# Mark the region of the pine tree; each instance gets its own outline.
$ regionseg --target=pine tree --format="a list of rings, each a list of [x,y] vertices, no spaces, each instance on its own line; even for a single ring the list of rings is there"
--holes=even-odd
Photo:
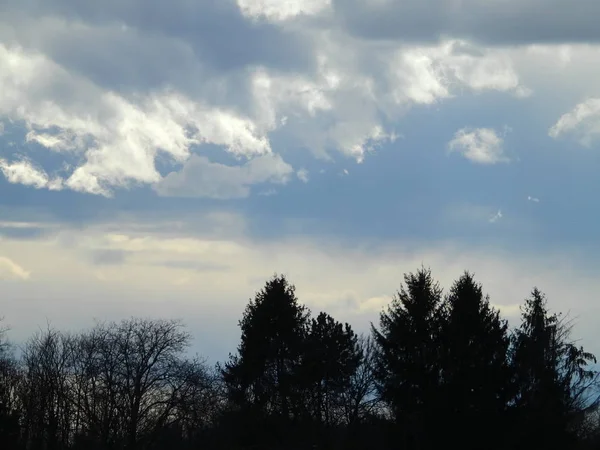
[[[301,364],[309,317],[309,313],[305,307],[299,304],[295,294],[295,287],[289,283],[284,276],[276,276],[267,282],[265,286],[247,306],[239,325],[242,331],[241,341],[237,355],[230,355],[230,360],[225,366],[223,373],[232,402],[239,406],[251,408],[255,414],[278,417],[286,420],[301,413],[300,406],[295,401],[294,388],[298,383],[298,370]]]
[[[358,344],[358,338],[349,324],[342,324],[326,313],[321,312],[316,319],[311,320],[306,342],[303,364],[303,382],[307,383],[312,405],[312,416],[320,423],[326,426],[331,426],[339,423],[343,420],[342,395],[349,387],[351,379],[361,361],[362,354]]]
[[[405,430],[404,436],[410,448],[425,448],[427,438],[432,435],[436,415],[435,406],[439,402],[440,360],[438,351],[440,338],[442,289],[434,280],[429,269],[421,268],[416,274],[410,273],[404,276],[404,283],[386,311],[381,313],[379,330],[371,327],[376,345],[375,375],[381,397],[391,410],[397,424]]]
[[[508,359],[509,339],[507,322],[501,318],[499,312],[490,305],[489,297],[483,295],[482,286],[475,281],[472,274],[465,272],[454,284],[445,300],[443,330],[441,344],[442,358],[443,400],[447,417],[444,422],[448,439],[465,448],[489,448],[500,444],[498,437],[491,440],[491,433],[504,421],[510,395],[510,383],[511,375]]]
[[[595,357],[569,341],[571,327],[557,314],[552,314],[548,311],[545,296],[535,287],[530,298],[526,300],[522,312],[520,326],[513,335],[513,362],[517,392],[515,403],[521,424],[519,445],[523,447],[533,445],[570,445],[576,437],[575,430],[571,426],[586,409],[594,406],[594,400],[590,401],[590,388],[597,379],[597,373],[588,366],[596,361]]]

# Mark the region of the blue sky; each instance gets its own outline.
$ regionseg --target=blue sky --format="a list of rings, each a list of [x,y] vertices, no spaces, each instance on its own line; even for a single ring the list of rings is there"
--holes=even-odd
[[[600,353],[598,330],[599,215],[595,207],[600,159],[600,33],[593,18],[599,13],[597,1],[581,1],[575,9],[567,1],[411,0],[290,0],[118,1],[32,0],[0,2],[0,311],[17,342],[48,322],[60,328],[79,330],[97,319],[117,319],[130,316],[183,318],[195,338],[193,349],[215,360],[224,358],[238,344],[237,322],[248,299],[275,272],[286,273],[297,286],[299,298],[316,312],[323,309],[365,331],[399,286],[402,274],[426,264],[446,287],[465,269],[472,270],[505,316],[514,321],[521,301],[535,285],[547,293],[551,307],[578,318],[578,335],[591,350]]]

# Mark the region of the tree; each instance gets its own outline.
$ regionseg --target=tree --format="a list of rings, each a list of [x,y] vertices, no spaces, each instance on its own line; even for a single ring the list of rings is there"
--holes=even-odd
[[[596,362],[595,356],[570,341],[571,326],[559,316],[548,311],[545,296],[535,287],[530,298],[526,299],[522,310],[520,327],[513,334],[513,361],[517,390],[515,405],[518,410],[521,425],[520,444],[524,447],[534,443],[538,445],[570,445],[575,438],[574,431],[571,427],[585,412],[596,406],[596,399],[590,397],[592,387],[598,379],[597,372],[589,368],[590,364]]]
[[[441,346],[442,356],[442,379],[443,395],[439,398],[444,400],[445,422],[446,428],[444,437],[448,443],[455,439],[463,448],[487,448],[502,444],[500,436],[489,438],[506,417],[506,411],[511,394],[510,385],[511,374],[508,359],[509,339],[507,322],[500,317],[500,313],[490,305],[489,297],[483,295],[482,286],[475,281],[472,274],[465,272],[453,285],[444,302]]]
[[[361,334],[358,338],[357,343],[360,360],[358,365],[349,380],[348,386],[342,392],[345,421],[349,426],[353,426],[369,417],[378,415],[378,407],[380,404],[374,372],[376,360],[376,347],[371,336]]]
[[[55,450],[68,448],[73,437],[71,425],[75,415],[75,409],[72,402],[73,385],[72,372],[73,361],[72,344],[72,337],[49,327],[46,331],[37,333],[29,340],[24,349],[22,359],[24,373],[21,385],[20,395],[23,406],[23,419],[25,442],[28,448]]]
[[[11,351],[11,346],[6,338],[6,328],[0,327],[0,441],[8,448],[16,448],[19,440],[19,433],[20,429],[19,424],[21,410],[18,396],[18,392],[21,374],[18,366],[17,361]]]
[[[295,294],[295,287],[289,283],[285,277],[275,275],[246,307],[242,318],[239,323],[242,333],[237,355],[231,355],[223,370],[223,376],[227,387],[230,400],[248,416],[255,420],[260,417],[271,420],[277,420],[280,425],[278,431],[283,432],[282,426],[291,419],[302,417],[303,411],[301,393],[298,389],[300,385],[299,374],[308,326],[309,312],[304,306],[300,305]]]
[[[137,449],[139,437],[150,438],[160,429],[173,421],[173,413],[177,407],[180,399],[186,396],[191,385],[187,382],[189,377],[195,376],[197,368],[181,358],[182,354],[189,345],[190,335],[182,327],[180,321],[130,319],[117,324],[111,324],[108,329],[109,338],[115,350],[112,356],[116,358],[117,391],[124,399],[121,420],[125,425],[126,439],[128,450]]]
[[[305,344],[303,359],[303,377],[302,382],[307,384],[312,416],[319,423],[328,427],[338,424],[343,420],[342,405],[342,394],[348,390],[351,382],[351,378],[359,366],[362,357],[358,343],[358,338],[349,324],[342,324],[326,313],[322,312],[316,318],[311,320]]]
[[[179,321],[161,320],[129,319],[119,323],[99,324],[90,331],[77,337],[74,353],[76,357],[73,370],[74,400],[78,413],[75,425],[79,444],[86,448],[125,448],[129,449],[146,448],[154,443],[159,435],[167,429],[179,427],[181,433],[190,431],[185,425],[190,420],[189,413],[190,405],[195,403],[200,407],[200,396],[209,386],[206,370],[200,360],[187,360],[182,353],[188,348],[190,337]]]
[[[372,332],[376,346],[375,363],[375,375],[380,396],[390,408],[396,420],[405,430],[409,446],[425,445],[425,441],[428,435],[426,427],[431,427],[434,416],[434,406],[439,400],[440,364],[439,349],[441,325],[440,309],[442,298],[442,288],[435,282],[429,269],[422,268],[416,272],[404,275],[404,283],[386,311],[381,313],[379,330],[372,326]]]

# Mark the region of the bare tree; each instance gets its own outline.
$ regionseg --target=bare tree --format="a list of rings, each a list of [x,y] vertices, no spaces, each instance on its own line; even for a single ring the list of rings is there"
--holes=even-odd
[[[380,403],[378,395],[373,371],[375,356],[375,346],[372,337],[368,335],[360,335],[358,342],[361,356],[361,360],[355,372],[350,379],[349,387],[342,393],[344,413],[346,423],[353,424],[367,416],[374,415],[378,410]]]
[[[116,362],[116,391],[123,399],[120,410],[120,421],[124,428],[128,448],[132,450],[137,448],[140,438],[152,436],[160,428],[175,420],[175,411],[180,399],[185,398],[191,385],[189,381],[191,376],[190,364],[182,360],[181,356],[189,345],[190,335],[183,331],[180,321],[131,319],[117,324],[110,325],[108,329],[108,338],[114,346]]]
[[[23,350],[22,361],[24,374],[20,392],[23,405],[23,419],[27,446],[34,449],[41,448],[52,450],[66,448],[72,439],[72,416],[74,412],[70,400],[72,356],[71,337],[48,327],[46,331],[37,333],[28,342]]]
[[[12,352],[12,348],[6,337],[7,327],[0,327],[0,441],[9,447],[17,444],[19,437],[19,429],[20,407],[18,393],[20,378],[20,374],[17,362]]]

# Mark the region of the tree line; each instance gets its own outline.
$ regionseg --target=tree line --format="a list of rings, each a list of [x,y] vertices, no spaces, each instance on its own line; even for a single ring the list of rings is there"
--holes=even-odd
[[[348,323],[341,323],[325,312],[314,315],[297,298],[294,287],[285,276],[275,275],[248,303],[239,322],[241,338],[237,349],[227,360],[212,367],[204,359],[188,355],[191,336],[179,321],[131,318],[120,322],[97,323],[92,329],[76,333],[48,329],[34,334],[16,353],[3,332],[0,347],[0,448],[20,450],[303,449],[392,449],[425,450],[456,446],[465,449],[530,449],[535,448],[600,449],[599,392],[595,358],[572,338],[573,324],[563,315],[551,312],[543,293],[535,287],[522,306],[520,324],[511,330],[473,275],[465,271],[445,293],[428,268],[422,268],[405,276],[399,290],[367,334],[357,334]]]

